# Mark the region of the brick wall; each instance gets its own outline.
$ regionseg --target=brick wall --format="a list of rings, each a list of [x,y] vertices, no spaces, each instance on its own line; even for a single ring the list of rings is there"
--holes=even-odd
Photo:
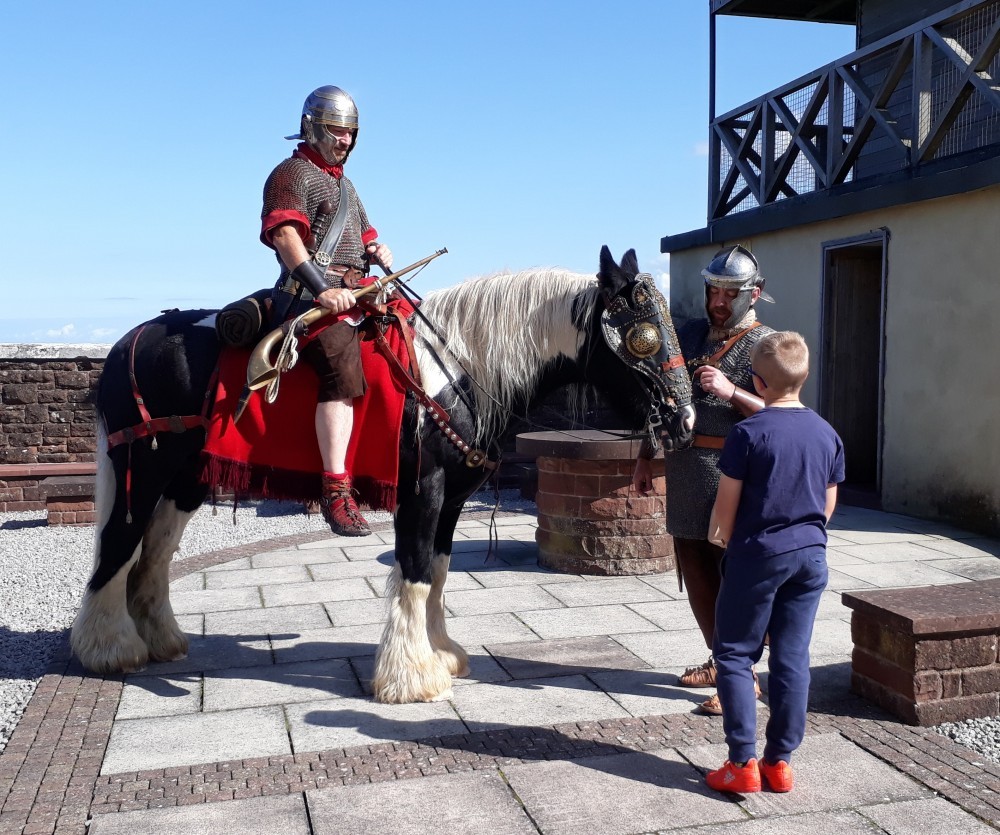
[[[59,474],[58,464],[95,462],[95,420],[92,395],[110,345],[0,345],[0,511],[39,510],[45,507],[44,497],[40,495],[39,486],[42,476],[26,473],[30,465],[50,465],[52,474]]]

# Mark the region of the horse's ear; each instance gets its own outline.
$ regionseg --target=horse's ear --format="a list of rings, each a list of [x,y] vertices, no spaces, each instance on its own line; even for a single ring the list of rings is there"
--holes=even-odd
[[[622,258],[621,263],[621,267],[622,271],[631,275],[632,276],[637,275],[639,271],[637,255],[634,249],[629,249]]]
[[[625,282],[621,274],[621,270],[611,254],[608,246],[604,245],[601,250],[600,257],[600,269],[598,276],[601,292],[606,301],[610,301],[616,295]]]
[[[603,274],[611,274],[618,266],[613,257],[608,246],[603,244],[600,254],[600,272]]]

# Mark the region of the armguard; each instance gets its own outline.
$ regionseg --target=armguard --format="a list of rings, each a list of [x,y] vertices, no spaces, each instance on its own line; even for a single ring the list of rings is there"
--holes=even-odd
[[[311,260],[307,260],[298,265],[290,274],[293,279],[299,282],[307,289],[311,292],[314,297],[318,297],[323,292],[330,288],[325,278],[325,271],[317,264]]]

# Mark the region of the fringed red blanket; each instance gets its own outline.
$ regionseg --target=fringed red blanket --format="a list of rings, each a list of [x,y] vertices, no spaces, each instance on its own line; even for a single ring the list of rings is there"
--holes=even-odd
[[[318,382],[314,372],[302,361],[280,378],[279,395],[274,403],[266,403],[264,389],[254,392],[240,421],[234,425],[233,416],[245,384],[249,351],[225,347],[221,355],[216,399],[204,451],[201,481],[213,487],[231,491],[240,496],[311,501],[320,498],[322,463],[314,429]],[[373,340],[361,340],[362,361],[368,388],[365,395],[354,400],[354,425],[346,462],[361,503],[374,510],[394,510],[396,503],[399,440],[405,391],[390,371],[388,361],[375,349]],[[392,350],[405,367],[409,367],[406,342],[398,327],[390,327],[385,336]]]

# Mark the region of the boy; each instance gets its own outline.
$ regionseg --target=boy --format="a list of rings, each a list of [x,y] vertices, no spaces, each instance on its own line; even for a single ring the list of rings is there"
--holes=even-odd
[[[705,779],[715,790],[745,793],[760,791],[762,777],[773,791],[784,792],[794,787],[790,758],[804,736],[810,675],[808,650],[817,608],[828,578],[826,562],[826,525],[836,505],[837,484],[844,479],[843,443],[829,424],[798,400],[808,373],[808,349],[801,334],[777,331],[762,338],[751,351],[751,373],[755,389],[765,402],[765,408],[736,425],[728,435],[718,466],[722,474],[710,524],[709,539],[725,549],[722,584],[717,601],[714,653],[729,759]],[[771,711],[762,760],[756,760],[756,704],[752,667],[762,656],[765,636],[769,636],[769,699]]]

